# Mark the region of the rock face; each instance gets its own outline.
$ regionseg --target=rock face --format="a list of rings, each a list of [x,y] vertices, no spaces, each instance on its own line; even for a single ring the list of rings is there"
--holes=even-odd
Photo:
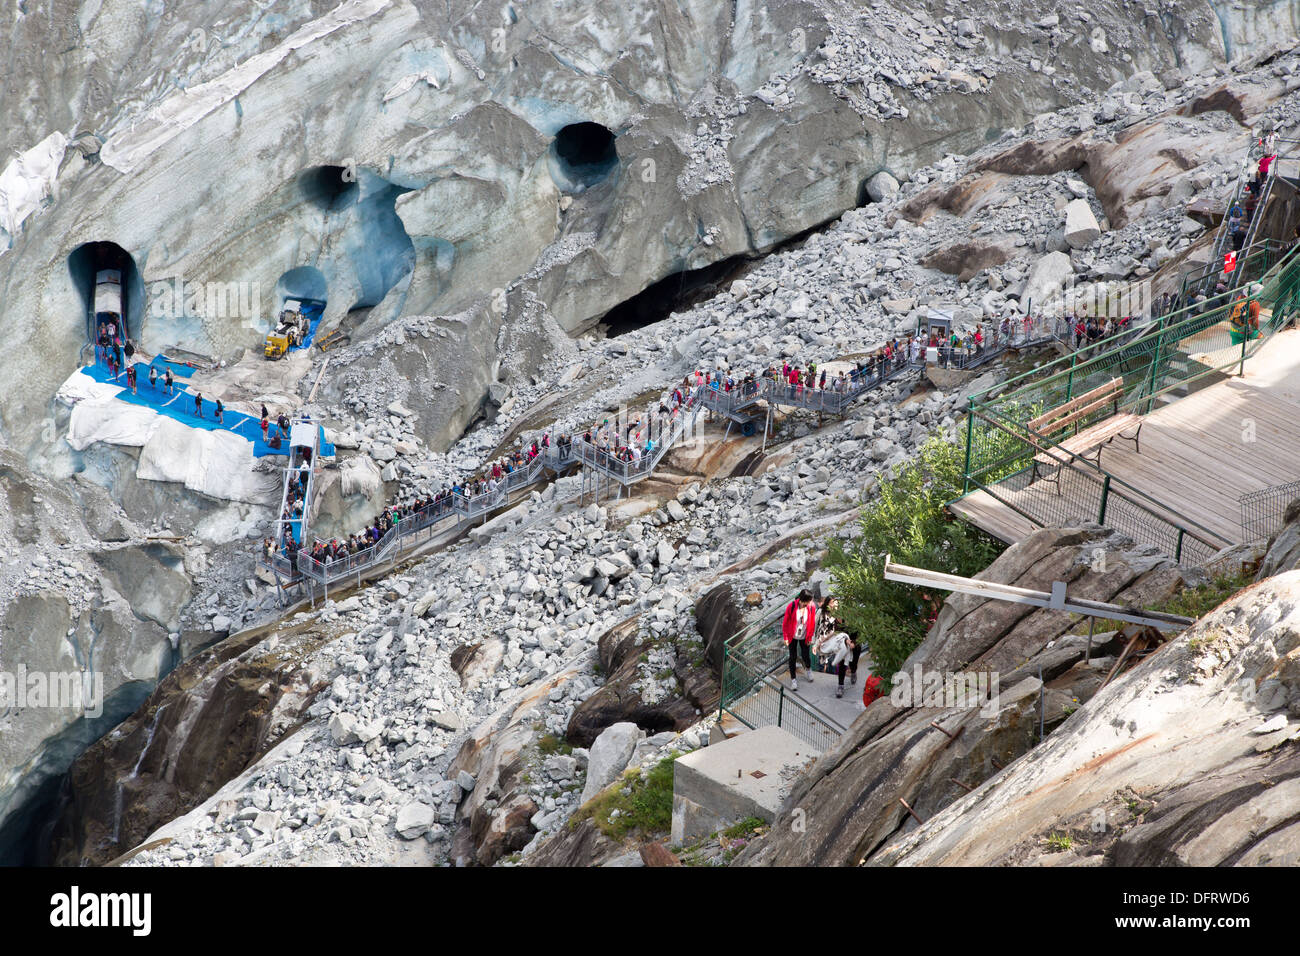
[[[1036,862],[1051,854],[1057,864],[1152,866],[1293,865],[1300,856],[1300,720],[1300,572],[1291,571],[1256,584],[1230,600],[1116,680],[1073,715],[1038,750],[882,849],[870,862],[899,865],[989,865]],[[1071,837],[1068,849],[1046,843],[1052,832]]]
[[[273,745],[289,729],[320,686],[310,669],[277,673],[282,654],[308,651],[315,643],[308,634],[281,640],[254,633],[223,643],[188,660],[167,676],[143,705],[113,733],[91,744],[71,767],[68,788],[51,837],[49,862],[59,865],[102,865],[139,843],[158,826],[190,810]]]
[[[573,712],[565,737],[574,746],[591,747],[606,728],[619,723],[629,722],[651,734],[672,730],[682,730],[696,722],[701,714],[717,706],[720,690],[716,674],[706,662],[695,663],[688,657],[669,650],[669,659],[676,660],[672,672],[674,690],[655,700],[648,700],[641,665],[645,651],[637,633],[637,619],[632,617],[629,622],[612,629],[600,637],[598,648],[602,671],[608,675],[603,685]]]
[[[204,46],[204,59],[164,42],[167,76],[156,82],[151,25],[175,29],[184,7],[144,15],[135,45],[150,48],[103,81],[122,120],[87,120],[108,135],[75,134],[53,197],[25,180],[21,232],[0,260],[13,339],[70,358],[84,333],[67,327],[87,257],[67,258],[83,223],[136,257],[142,296],[176,263],[200,282],[259,280],[263,315],[285,291],[320,290],[353,344],[332,351],[317,396],[341,451],[356,453],[347,488],[321,489],[321,519],[343,524],[381,499],[431,493],[543,427],[572,431],[671,388],[687,370],[717,361],[743,372],[785,358],[826,364],[914,328],[917,307],[953,302],[963,332],[1020,296],[1029,269],[1046,251],[1067,251],[1061,215],[1071,197],[1099,203],[1112,227],[1069,261],[1080,278],[1135,273],[1162,248],[1185,255],[1191,240],[1177,206],[1188,191],[1220,198],[1235,172],[1243,130],[1223,108],[1185,116],[1179,110],[1224,81],[1207,62],[1208,10],[1185,6],[1139,28],[1105,4],[1082,19],[990,29],[1004,14],[965,9],[961,30],[919,8],[787,2],[719,7],[710,0],[600,12],[576,25],[564,4],[503,28],[531,31],[508,65],[473,10],[447,39],[445,4],[356,2],[259,14],[236,0],[222,8],[251,31]],[[623,501],[572,508],[577,479],[561,476],[461,540],[290,619],[329,640],[304,656],[329,689],[309,709],[306,725],[168,830],[174,842],[139,854],[138,863],[504,861],[563,831],[578,803],[588,756],[563,740],[579,710],[592,740],[633,712],[693,725],[677,744],[658,734],[638,745],[692,749],[709,736],[713,651],[732,625],[704,610],[700,594],[729,581],[756,615],[805,583],[823,537],[933,430],[953,440],[962,399],[934,392],[906,398],[906,379],[855,405],[843,424],[779,414],[774,452],[746,438],[674,449],[663,472]],[[180,481],[142,481],[136,449],[61,442],[65,411],[38,429],[47,402],[39,396],[16,416],[1,408],[9,510],[0,523],[25,548],[0,566],[0,611],[48,590],[82,613],[78,593],[130,611],[90,552],[114,551],[31,481],[31,468],[103,485],[94,527],[128,545],[217,526],[224,549],[185,545],[185,571],[199,597],[182,611],[181,648],[196,646],[216,623],[246,626],[276,619],[275,596],[251,578],[247,537],[262,536],[264,507],[218,510]],[[711,296],[644,328],[570,338],[617,298],[670,270],[718,264]],[[1153,159],[1126,200],[1156,212],[1118,228],[1107,183],[1124,181],[1125,133],[1152,120],[1214,148]],[[63,845],[99,851],[123,774],[129,783],[155,717],[165,726],[176,703],[130,724],[133,750],[105,762],[100,794],[78,777],[84,821]],[[253,355],[211,376],[291,410],[325,367],[314,350],[273,364]],[[260,334],[244,316],[155,314],[148,302],[146,339],[210,341],[228,359]],[[84,102],[107,118],[107,105],[37,95],[20,100],[0,137],[43,142],[45,125],[75,131]],[[254,51],[279,64],[193,125],[149,122],[143,112],[168,101],[201,109]],[[900,182],[899,196],[853,209],[762,261],[730,262],[861,196],[863,180],[884,168]],[[939,248],[1011,236],[1011,257],[964,282],[918,263]],[[212,180],[201,201],[215,225],[191,229],[176,196],[151,196],[179,176]],[[1244,92],[1300,71],[1290,53],[1233,80],[1246,117],[1258,108]],[[76,657],[99,624],[68,638],[63,616],[41,610],[43,649]],[[278,663],[249,668],[247,693],[284,686],[305,658],[276,654]],[[980,167],[989,157],[1032,154],[1067,165],[1036,173]],[[601,636],[632,619],[615,674],[596,664]],[[397,833],[397,815],[412,805],[436,807],[436,822],[416,838]],[[1158,84],[1126,73],[1180,56],[1189,73]],[[1008,728],[1032,728],[1034,698],[1020,679]],[[25,350],[7,365],[21,392],[58,362],[23,367]],[[22,69],[35,16],[15,33],[18,84],[45,68]],[[236,721],[241,753],[259,752],[261,720]],[[1267,119],[1291,126],[1298,105],[1284,97],[1267,105]],[[1101,680],[1092,670],[1059,674],[1071,694]],[[341,112],[283,108],[332,95]],[[220,736],[234,719],[218,710],[199,723]],[[899,212],[922,198],[930,216],[919,226]],[[660,315],[677,277],[644,300]],[[1091,53],[1092,26],[1106,31],[1110,54]],[[38,555],[58,588],[27,576]],[[1031,65],[1048,48],[1065,75]],[[132,632],[167,645],[152,620]],[[222,764],[182,804],[234,769]],[[89,12],[68,35],[103,28]],[[1065,662],[1078,659],[1078,640],[1060,639]],[[211,692],[201,675],[188,675],[197,698]],[[1068,702],[1049,697],[1053,726]],[[103,16],[136,16],[108,1]]]
[[[24,448],[41,442],[39,424],[54,386],[74,367],[83,342],[87,290],[97,253],[69,258],[84,242],[109,242],[127,265],[128,325],[149,351],[177,345],[224,360],[259,346],[262,325],[288,294],[326,299],[325,329],[348,319],[368,338],[397,316],[471,314],[460,345],[495,339],[504,311],[483,304],[534,293],[564,331],[581,329],[658,278],[771,246],[854,206],[866,179],[885,197],[889,181],[946,152],[974,149],[990,130],[1014,126],[1061,101],[1056,84],[1027,63],[1044,39],[1038,27],[999,28],[996,48],[985,39],[984,21],[999,15],[971,8],[960,32],[911,2],[905,12],[788,0],[737,13],[732,3],[698,0],[687,11],[661,0],[580,13],[550,4],[508,21],[468,0],[442,5],[362,0],[268,12],[248,0],[227,7],[220,32],[187,7],[145,12],[130,0],[109,0],[80,18],[21,20],[12,32],[12,122],[0,136],[5,155],[22,152],[21,185],[3,227],[13,246],[0,262],[9,339],[42,343],[30,356],[15,355],[14,384],[0,404],[2,428]],[[1153,33],[1133,25],[1125,6],[1108,1],[1092,8],[1093,25],[1132,53],[1132,68],[1162,71],[1177,61],[1194,70],[1223,55],[1217,22],[1201,7],[1161,19]],[[443,369],[447,421],[427,421],[430,439],[460,432],[474,415],[496,368],[468,362]],[[1100,90],[1123,77],[1115,59],[1078,42],[1074,24],[1051,35],[1056,60],[1076,84]],[[55,85],[51,71],[78,78],[55,105],[36,94]],[[194,191],[204,195],[205,226],[193,228]],[[233,310],[204,293],[239,288]],[[330,109],[297,110],[310,95]],[[181,180],[194,188],[157,188]]]
[[[447,777],[454,778],[460,771],[472,774],[478,782],[462,804],[459,796],[443,798],[443,823],[462,821],[453,838],[452,857],[462,862],[489,866],[507,855],[524,849],[538,829],[532,820],[538,809],[527,790],[526,758],[539,737],[532,720],[534,705],[571,674],[561,673],[547,680],[540,681],[515,695],[465,739],[447,771]]]
[[[1290,570],[1300,569],[1300,499],[1291,503],[1285,510],[1282,529],[1270,538],[1267,550],[1260,564],[1258,575],[1259,580]]]
[[[737,861],[747,865],[856,865],[912,821],[900,797],[924,820],[988,777],[1035,747],[1042,707],[1044,729],[1049,733],[1096,691],[1120,650],[1114,631],[1095,640],[1090,663],[1084,663],[1086,636],[1061,636],[1074,627],[1069,615],[955,593],[945,603],[930,633],[899,671],[911,682],[896,684],[891,695],[874,702],[797,783],[768,837],[745,850]],[[1169,562],[1143,555],[1123,540],[1097,530],[1040,531],[1005,552],[981,577],[1038,590],[1050,590],[1052,581],[1066,580],[1071,596],[1147,607],[1172,593],[1182,576]],[[923,692],[913,675],[968,675],[965,682],[945,680],[937,697]],[[806,818],[806,832],[789,827],[797,811]],[[1105,554],[1104,572],[1093,570],[1096,554]]]
[[[170,630],[177,628],[181,608],[188,602],[192,585],[183,571],[183,551],[162,542],[140,546],[131,545],[98,552],[92,555],[105,577],[129,602],[133,610],[139,617],[150,620]]]
[[[1018,301],[1027,309],[1032,309],[1034,302],[1041,306],[1058,298],[1068,289],[1074,275],[1074,271],[1070,256],[1063,252],[1056,251],[1048,253],[1037,260],[1031,268]]]
[[[139,706],[173,658],[167,631],[156,622],[174,617],[190,591],[177,553],[161,545],[106,543],[95,532],[109,538],[133,538],[138,533],[130,520],[110,504],[101,489],[87,482],[53,482],[31,472],[14,450],[0,447],[0,536],[8,543],[0,569],[0,697],[0,818],[0,862],[19,862],[28,851],[24,831],[31,818],[52,795],[50,789],[82,749]],[[26,676],[35,681],[28,696],[17,700],[18,685]],[[110,574],[100,562],[103,557],[114,570]]]

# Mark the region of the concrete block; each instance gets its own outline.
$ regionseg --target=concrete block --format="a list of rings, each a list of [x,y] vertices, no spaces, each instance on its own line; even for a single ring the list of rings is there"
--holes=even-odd
[[[779,727],[763,727],[714,744],[681,757],[674,764],[674,794],[671,839],[673,845],[684,845],[750,816],[773,822],[797,775],[820,752]]]

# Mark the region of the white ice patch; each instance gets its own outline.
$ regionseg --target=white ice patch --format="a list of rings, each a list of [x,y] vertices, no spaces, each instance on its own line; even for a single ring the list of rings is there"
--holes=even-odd
[[[128,130],[110,137],[102,146],[100,156],[102,162],[126,174],[133,172],[147,156],[213,111],[234,99],[293,52],[340,29],[368,18],[389,6],[392,0],[346,0],[329,13],[305,25],[272,49],[255,55],[215,79],[173,95],[151,110]]]
[[[423,81],[436,89],[440,89],[440,85],[435,74],[431,70],[418,73],[409,74],[400,79],[397,83],[386,92],[382,101],[386,103],[404,94],[414,87],[418,82]]]
[[[40,207],[45,198],[50,195],[68,141],[64,134],[56,131],[36,145],[9,162],[0,176],[0,228],[10,237],[16,236],[23,222]]]
[[[345,498],[359,494],[369,498],[379,493],[382,488],[381,472],[368,456],[360,455],[345,460],[339,468],[340,473],[341,493]]]

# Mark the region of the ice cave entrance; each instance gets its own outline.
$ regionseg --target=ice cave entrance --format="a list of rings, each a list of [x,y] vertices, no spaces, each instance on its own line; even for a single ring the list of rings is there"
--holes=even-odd
[[[593,122],[581,122],[562,127],[554,137],[550,153],[550,167],[555,184],[564,192],[580,192],[605,180],[619,164],[615,141],[615,136],[608,128]]]
[[[85,309],[87,338],[93,343],[98,340],[101,329],[112,322],[122,336],[138,333],[139,322],[143,318],[144,298],[143,281],[133,257],[119,245],[105,241],[94,241],[80,245],[68,257],[69,273]]]
[[[267,336],[264,350],[266,358],[277,359],[294,350],[305,349],[311,346],[326,305],[327,285],[325,277],[319,269],[311,266],[300,266],[283,274],[277,282],[276,293],[281,305],[274,328]]]
[[[330,212],[345,208],[358,201],[360,193],[357,171],[346,167],[326,165],[307,169],[298,175],[298,183],[304,199],[325,212]]]

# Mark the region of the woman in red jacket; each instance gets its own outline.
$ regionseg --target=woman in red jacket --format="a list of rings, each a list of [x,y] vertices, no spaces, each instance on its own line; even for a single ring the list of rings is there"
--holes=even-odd
[[[789,648],[789,667],[792,690],[798,691],[796,675],[797,656],[801,654],[806,672],[806,679],[811,683],[811,656],[808,643],[813,639],[816,626],[816,610],[810,591],[803,589],[794,601],[790,602],[785,611],[782,628],[783,639]]]

